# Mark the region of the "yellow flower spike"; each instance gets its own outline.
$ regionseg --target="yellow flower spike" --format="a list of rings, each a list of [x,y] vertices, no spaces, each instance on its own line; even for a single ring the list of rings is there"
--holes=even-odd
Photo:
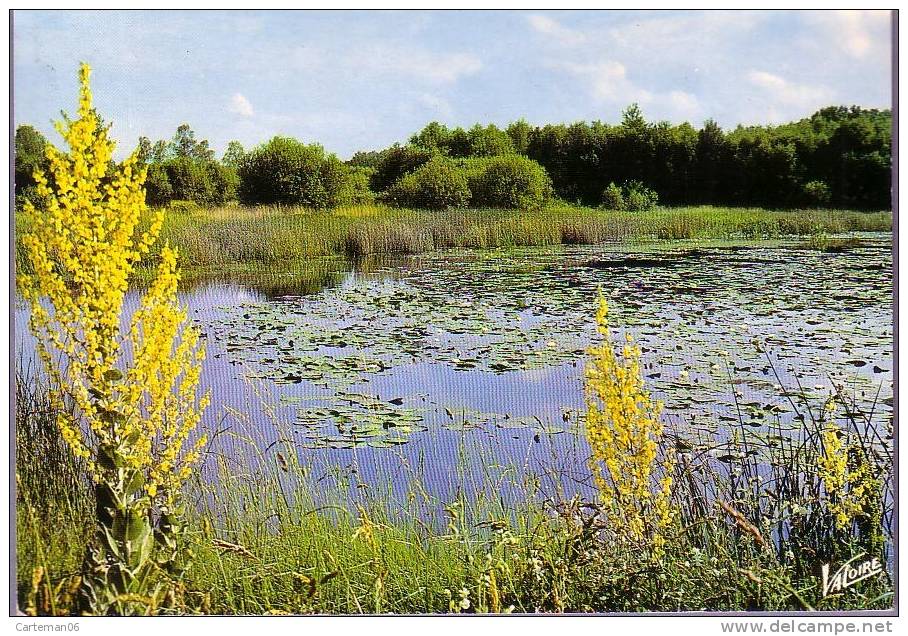
[[[628,333],[619,358],[612,340],[608,320],[608,304],[600,290],[596,322],[602,341],[590,349],[591,359],[586,368],[586,395],[587,411],[585,432],[591,449],[590,463],[605,519],[618,537],[637,545],[648,545],[651,558],[660,560],[665,544],[664,533],[675,517],[671,494],[673,463],[668,457],[660,468],[658,453],[663,431],[660,419],[662,403],[652,401],[644,385],[640,362],[641,350]]]
[[[873,508],[874,501],[879,493],[879,483],[871,474],[870,466],[859,445],[846,443],[847,433],[830,421],[822,431],[822,454],[817,458],[818,470],[825,492],[827,508],[832,515],[839,530],[844,531],[850,528],[855,520]],[[849,453],[860,459],[855,463],[849,461]]]
[[[120,321],[129,280],[137,261],[151,250],[162,228],[163,211],[154,211],[146,232],[138,232],[139,221],[149,213],[145,203],[144,182],[146,171],[134,153],[118,167],[110,164],[115,145],[93,109],[89,66],[84,64],[79,67],[79,117],[54,124],[68,146],[68,153],[47,145],[48,171],[34,174],[39,194],[49,202],[40,215],[28,204],[25,211],[34,217],[33,230],[21,240],[32,273],[21,278],[23,294],[31,309],[30,326],[36,338],[38,355],[60,395],[75,404],[75,415],[58,419],[61,434],[74,453],[87,459],[95,480],[111,479],[103,462],[96,461],[100,444],[115,444],[117,453],[133,469],[145,471],[148,497],[169,500],[201,457],[198,452],[183,452],[183,443],[198,423],[209,399],[206,395],[196,399],[203,353],[197,329],[190,324],[176,297],[178,277],[176,252],[165,245],[155,281],[145,293],[127,331],[121,334]],[[150,467],[160,465],[163,457],[170,457],[169,474],[158,477]],[[123,369],[123,379],[114,381],[113,369]]]

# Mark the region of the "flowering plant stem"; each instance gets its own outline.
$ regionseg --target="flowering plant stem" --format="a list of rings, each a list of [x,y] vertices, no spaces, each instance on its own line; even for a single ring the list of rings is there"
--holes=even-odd
[[[36,348],[51,384],[50,398],[62,437],[76,457],[86,461],[96,495],[96,541],[87,554],[82,575],[81,612],[96,614],[153,613],[169,595],[171,602],[182,569],[178,560],[189,555],[181,547],[181,487],[200,458],[205,435],[193,435],[209,396],[196,397],[204,351],[199,342],[200,335],[177,300],[177,253],[168,246],[162,247],[157,275],[141,299],[126,334],[121,334],[121,319],[129,278],[137,261],[148,253],[160,230],[163,216],[156,213],[146,233],[136,230],[141,216],[147,211],[144,187],[145,169],[135,152],[120,165],[112,163],[114,144],[92,105],[88,65],[80,67],[79,117],[56,125],[69,147],[68,154],[48,145],[49,174],[35,173],[38,195],[47,204],[40,212],[27,203],[25,212],[35,219],[33,230],[22,238],[29,265],[20,275],[19,286],[31,308],[30,327],[37,340]]]

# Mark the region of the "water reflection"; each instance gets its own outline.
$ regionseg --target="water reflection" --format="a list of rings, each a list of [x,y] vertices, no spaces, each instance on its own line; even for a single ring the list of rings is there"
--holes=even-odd
[[[213,399],[202,426],[215,435],[212,452],[228,459],[226,471],[241,475],[275,467],[277,453],[296,453],[318,487],[362,501],[380,488],[392,497],[403,497],[413,479],[443,501],[497,484],[495,496],[519,499],[528,475],[540,476],[548,493],[587,491],[586,450],[581,431],[583,353],[593,339],[592,308],[599,287],[611,298],[614,320],[641,341],[648,384],[665,404],[670,429],[696,442],[719,443],[741,416],[756,431],[800,429],[779,385],[803,387],[805,399],[822,400],[833,382],[845,382],[859,398],[881,394],[874,422],[886,436],[892,413],[891,235],[866,236],[862,248],[841,254],[807,252],[776,244],[704,247],[653,246],[646,255],[624,253],[620,247],[533,248],[500,252],[459,252],[345,262],[327,258],[295,271],[229,273],[186,280],[180,295],[206,336],[208,351],[202,378]],[[25,310],[16,309],[17,347],[27,359],[34,346],[24,329]],[[769,344],[770,358],[754,348],[754,338]],[[212,458],[204,469],[211,480],[219,473]],[[129,293],[127,308],[136,307],[138,292]]]

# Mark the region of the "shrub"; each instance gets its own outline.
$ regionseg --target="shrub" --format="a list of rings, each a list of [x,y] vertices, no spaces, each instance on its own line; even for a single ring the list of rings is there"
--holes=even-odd
[[[148,164],[146,182],[146,202],[150,205],[161,206],[175,200],[190,201],[199,204],[222,204],[236,198],[238,177],[235,169],[212,160],[180,157],[163,162]]]
[[[529,158],[512,154],[477,160],[469,160],[465,162],[469,187],[471,191],[471,201],[473,206],[512,208],[540,208],[551,199],[553,191],[551,180],[543,167]]]
[[[208,202],[212,196],[212,186],[208,172],[202,163],[186,157],[180,157],[163,164],[171,189],[171,197],[175,199],[199,202]]]
[[[470,190],[463,170],[452,161],[441,157],[436,157],[412,172],[401,177],[388,191],[386,197],[388,201],[396,205],[410,207],[436,209],[466,206],[470,199]]]
[[[167,208],[167,212],[175,214],[190,215],[200,212],[200,208],[198,204],[192,201],[178,200],[169,201]]]
[[[601,206],[606,209],[620,211],[626,208],[625,198],[621,188],[612,181],[607,188],[603,192]]]
[[[30,125],[22,125],[16,128],[15,137],[15,190],[17,194],[26,188],[33,187],[37,184],[33,174],[38,170],[46,170],[48,163],[45,153],[48,141],[40,132]]]
[[[376,192],[385,192],[403,176],[412,172],[432,159],[435,153],[428,149],[411,145],[405,146],[396,145],[381,152],[379,159],[371,159],[376,171],[370,176],[370,188]]]
[[[375,170],[371,168],[359,166],[353,166],[349,168],[348,177],[338,194],[337,201],[337,205],[355,205],[368,204],[373,202],[375,197],[369,186],[371,176],[374,174]]]
[[[630,181],[625,186],[625,201],[626,209],[632,211],[645,211],[654,208],[658,202],[658,194],[653,190],[644,186],[640,181]]]
[[[606,209],[617,210],[642,211],[652,209],[658,202],[658,194],[653,190],[646,187],[641,181],[628,181],[622,188],[612,182],[602,193],[601,206]]]
[[[629,191],[626,201],[626,209],[630,211],[643,211],[649,209],[650,207],[648,200],[643,193],[636,191]]]
[[[210,185],[208,203],[222,204],[236,199],[239,182],[239,177],[236,168],[216,161],[206,162],[205,167]]]
[[[146,179],[146,200],[147,204],[157,206],[165,205],[173,199],[173,189],[170,183],[167,171],[164,164],[156,163],[148,165]]]
[[[804,185],[803,190],[805,202],[809,205],[815,207],[822,207],[828,205],[831,199],[831,191],[828,185],[824,181],[815,180],[809,182]]]
[[[46,138],[32,126],[23,125],[16,128],[15,137],[15,167],[14,178],[16,201],[16,208],[20,210],[26,201],[30,201],[39,209],[43,207],[43,203],[38,195],[34,175],[35,171],[46,171],[48,166],[45,150],[48,144]]]
[[[239,185],[238,194],[241,201],[248,204],[276,204],[307,205],[319,208],[326,208],[335,205],[349,178],[348,168],[336,156],[326,153],[321,145],[306,144],[291,138],[277,136],[253,150],[244,157],[239,169]]]

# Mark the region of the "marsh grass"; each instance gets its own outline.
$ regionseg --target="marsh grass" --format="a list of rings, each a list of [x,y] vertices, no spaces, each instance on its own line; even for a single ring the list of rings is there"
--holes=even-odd
[[[201,272],[254,266],[299,267],[322,257],[360,257],[377,254],[412,254],[452,248],[491,249],[530,246],[689,239],[772,238],[891,230],[892,213],[837,210],[803,210],[777,211],[755,208],[728,208],[705,206],[681,208],[660,208],[643,212],[620,212],[563,205],[532,211],[485,209],[414,210],[371,205],[346,206],[326,211],[299,207],[262,206],[258,207],[228,206],[204,208],[192,205],[178,205],[168,208],[159,245],[168,241],[181,252],[181,266],[186,278]],[[16,231],[20,236],[31,224],[27,214],[16,212]],[[152,254],[145,266],[152,266],[156,258]],[[17,265],[24,265],[17,248]]]
[[[56,413],[49,398],[48,389],[34,369],[20,362],[17,366],[16,387],[16,541],[20,607],[32,609],[32,613],[58,614],[57,601],[79,571],[86,547],[93,534],[94,502],[87,467],[75,458],[61,436],[56,421]]]
[[[434,211],[398,209],[375,206],[360,206],[320,212],[301,208],[216,208],[182,216],[171,214],[162,234],[181,249],[190,266],[243,262],[267,264],[291,262],[332,255],[359,257],[371,254],[418,253],[451,248],[499,248],[569,244],[592,244],[624,241],[725,238],[765,238],[892,229],[890,213],[802,210],[781,212],[747,208],[665,208],[644,212],[614,212],[565,206],[533,211],[483,209]]]
[[[797,245],[796,249],[816,251],[830,253],[841,253],[853,249],[861,247],[865,243],[860,238],[854,237],[831,237],[823,233],[819,233],[808,236],[808,238]]]

